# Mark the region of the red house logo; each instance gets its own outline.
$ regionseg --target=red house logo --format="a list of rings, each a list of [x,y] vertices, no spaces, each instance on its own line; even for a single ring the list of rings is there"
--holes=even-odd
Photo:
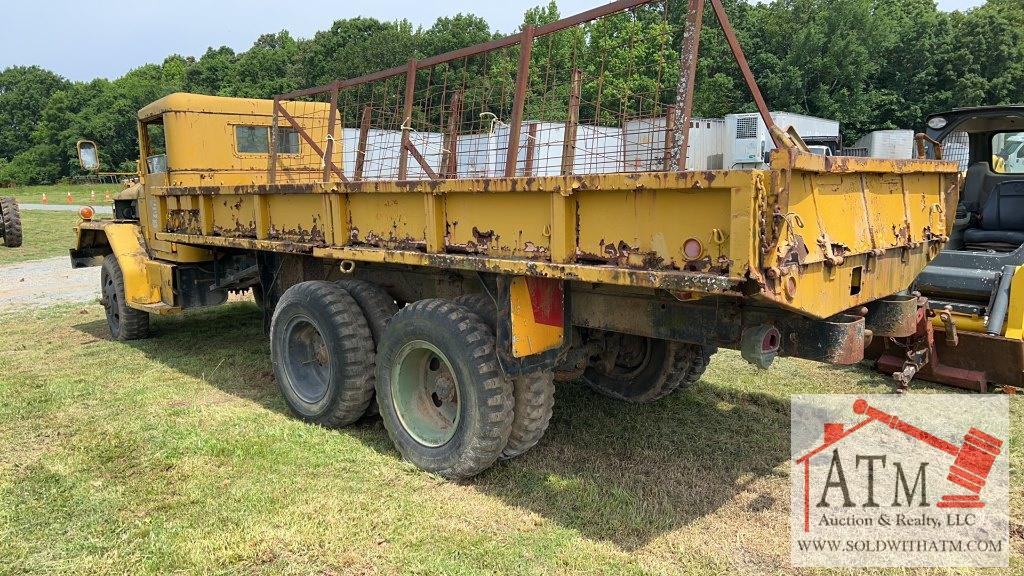
[[[950,395],[925,395],[912,397],[794,396],[792,414],[794,467],[792,478],[792,551],[794,566],[999,566],[1008,562],[1009,537],[1007,436],[1008,432],[1008,403],[1005,397]]]

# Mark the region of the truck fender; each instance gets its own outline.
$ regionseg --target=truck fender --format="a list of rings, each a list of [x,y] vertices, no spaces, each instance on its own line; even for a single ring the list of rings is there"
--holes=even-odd
[[[117,260],[123,275],[127,305],[136,309],[151,311],[156,307],[167,309],[174,307],[173,275],[173,265],[149,259],[141,238],[141,228],[135,223],[85,222],[78,227],[78,247],[71,251],[72,263],[75,268],[101,265],[105,254],[113,254]]]

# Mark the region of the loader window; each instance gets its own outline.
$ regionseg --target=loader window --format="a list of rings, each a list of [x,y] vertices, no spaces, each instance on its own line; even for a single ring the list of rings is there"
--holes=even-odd
[[[992,168],[994,172],[1004,174],[1024,174],[1024,132],[999,133],[993,137],[992,146],[993,155],[992,162]]]

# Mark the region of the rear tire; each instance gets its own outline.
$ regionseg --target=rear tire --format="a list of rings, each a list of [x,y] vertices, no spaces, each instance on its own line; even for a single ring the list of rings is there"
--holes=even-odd
[[[17,248],[22,246],[23,242],[23,233],[19,207],[15,199],[11,197],[0,197],[0,234],[3,238],[5,246],[9,248]]]
[[[508,442],[501,454],[501,459],[509,459],[522,455],[535,446],[541,440],[549,425],[553,413],[554,395],[555,389],[552,372],[531,373],[513,377],[514,415],[511,431]]]
[[[381,417],[391,439],[404,458],[421,468],[450,479],[462,479],[474,476],[494,464],[507,444],[511,430],[513,414],[512,384],[502,373],[496,358],[494,336],[487,326],[464,308],[444,300],[432,299],[414,303],[401,310],[387,326],[379,350],[376,385]]]
[[[330,282],[312,281],[294,285],[283,294],[275,309],[270,331],[271,356],[278,385],[290,410],[300,419],[328,427],[340,427],[353,423],[364,414],[372,399],[374,387],[374,356],[370,329],[357,303],[345,290]]]
[[[373,283],[354,279],[342,279],[335,283],[349,293],[358,304],[365,317],[373,338],[374,350],[380,345],[386,326],[398,312],[398,307],[394,300],[384,289]],[[370,403],[365,416],[375,416],[379,414],[379,409],[375,400]]]
[[[592,362],[582,377],[589,387],[604,395],[615,399],[638,404],[654,402],[667,396],[679,388],[697,382],[703,374],[714,351],[699,345],[628,335],[611,335],[620,339],[620,350],[614,367],[610,371]]]
[[[123,273],[116,258],[113,254],[109,254],[104,259],[101,269],[101,303],[104,307],[109,329],[114,340],[125,341],[144,339],[149,336],[149,328],[150,318],[148,313],[128,307],[125,292]]]
[[[513,383],[514,407],[514,416],[509,441],[501,455],[501,459],[510,459],[523,454],[533,447],[541,440],[552,418],[555,391],[553,374],[549,371],[510,377]],[[485,294],[466,294],[456,298],[454,302],[479,316],[494,333],[496,329],[497,311],[493,298]]]

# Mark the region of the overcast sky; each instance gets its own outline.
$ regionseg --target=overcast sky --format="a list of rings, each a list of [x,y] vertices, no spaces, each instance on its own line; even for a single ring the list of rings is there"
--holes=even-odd
[[[39,65],[74,80],[87,80],[97,77],[115,78],[143,64],[160,62],[168,55],[201,56],[208,46],[228,45],[237,51],[246,50],[260,34],[288,29],[295,37],[310,37],[317,31],[329,28],[334,20],[357,16],[367,16],[385,20],[405,18],[417,25],[430,26],[436,18],[461,12],[471,12],[486,19],[495,28],[504,32],[515,32],[526,9],[539,4],[546,4],[546,0],[382,0],[371,1],[335,0],[101,0],[95,3],[76,0],[5,0],[0,21],[0,69],[13,65]],[[574,14],[598,5],[603,0],[558,0],[562,15]],[[964,9],[983,4],[984,0],[939,0],[940,7],[947,10]]]

